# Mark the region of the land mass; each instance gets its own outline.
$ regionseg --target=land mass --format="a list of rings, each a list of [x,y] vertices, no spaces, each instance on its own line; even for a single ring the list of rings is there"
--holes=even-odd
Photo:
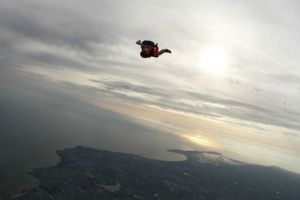
[[[91,199],[112,200],[146,200],[150,199],[171,200],[224,200],[239,199],[248,200],[252,199],[259,200],[280,200],[300,200],[300,175],[274,167],[259,166],[245,163],[229,159],[216,152],[169,150],[175,153],[179,153],[184,155],[188,158],[183,161],[162,161],[149,159],[136,155],[100,150],[79,146],[77,147],[56,151],[62,160],[55,166],[50,167],[33,169],[31,174],[40,180],[39,185],[35,188],[26,191],[22,194],[13,198],[19,200],[50,200],[57,199],[61,200],[78,199],[87,200]]]

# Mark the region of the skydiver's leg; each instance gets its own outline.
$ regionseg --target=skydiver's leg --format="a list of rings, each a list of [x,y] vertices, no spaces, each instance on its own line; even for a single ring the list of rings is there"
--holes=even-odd
[[[155,45],[153,41],[145,40],[142,42],[142,45],[154,47]]]
[[[139,40],[135,43],[141,46],[142,44],[140,40]]]

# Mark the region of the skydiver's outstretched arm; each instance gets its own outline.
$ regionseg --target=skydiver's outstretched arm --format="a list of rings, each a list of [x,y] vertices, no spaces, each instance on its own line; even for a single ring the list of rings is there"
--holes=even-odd
[[[160,55],[164,53],[170,53],[172,52],[168,49],[163,49],[159,51],[158,54]]]

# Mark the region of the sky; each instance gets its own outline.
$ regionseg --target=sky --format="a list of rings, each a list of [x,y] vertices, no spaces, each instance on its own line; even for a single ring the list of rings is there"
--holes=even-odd
[[[79,93],[76,97],[81,101],[122,115],[144,124],[156,126],[181,136],[197,144],[230,152],[232,157],[240,158],[246,156],[250,161],[277,165],[300,172],[300,148],[300,71],[299,67],[300,37],[300,2],[295,0],[269,0],[262,2],[258,0],[220,0],[212,1],[206,0],[168,1],[154,0],[150,1],[140,0],[99,0],[75,1],[2,0],[0,10],[0,83],[6,96],[13,95],[22,99],[22,93],[16,92],[20,85],[30,94],[33,87],[40,87],[39,91],[43,91],[43,98],[49,98],[48,89],[62,91],[67,96],[70,91]],[[158,58],[144,59],[139,57],[139,47],[134,42],[146,39],[158,42],[160,48],[170,48],[173,54],[165,54]]]

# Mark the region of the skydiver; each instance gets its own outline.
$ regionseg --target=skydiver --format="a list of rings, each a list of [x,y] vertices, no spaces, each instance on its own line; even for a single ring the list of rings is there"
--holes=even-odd
[[[157,42],[155,45],[153,41],[145,40],[142,42],[139,40],[135,43],[141,46],[141,49],[140,56],[144,58],[154,57],[158,57],[164,53],[170,53],[172,52],[168,49],[164,49],[160,50],[159,49]]]

